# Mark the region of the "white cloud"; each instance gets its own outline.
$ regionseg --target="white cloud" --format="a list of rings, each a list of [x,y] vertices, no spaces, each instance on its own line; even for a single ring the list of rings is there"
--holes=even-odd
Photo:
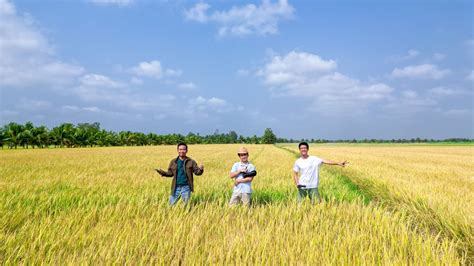
[[[121,7],[129,6],[129,5],[133,4],[134,0],[88,0],[92,3],[100,5],[115,5]]]
[[[95,74],[89,74],[85,75],[79,79],[79,85],[73,89],[73,92],[79,96],[82,99],[88,102],[92,101],[95,102],[126,102],[128,98],[127,88],[126,88],[125,84],[115,81],[108,77],[103,75]]]
[[[165,74],[168,77],[175,77],[180,76],[182,75],[182,71],[180,70],[166,69]]]
[[[188,90],[195,90],[197,87],[194,83],[190,82],[186,83],[181,83],[177,86],[181,89]]]
[[[182,74],[182,70],[164,69],[163,68],[159,60],[153,60],[149,62],[143,62],[139,63],[136,67],[131,68],[131,72],[136,75],[140,76],[156,78],[156,79],[160,79],[164,77],[172,77],[179,76]]]
[[[59,87],[72,84],[79,75],[84,71],[82,67],[62,62],[55,58],[53,49],[37,25],[29,15],[18,16],[15,6],[7,0],[0,0],[0,53],[1,57],[0,64],[0,79],[2,83],[2,87]]]
[[[468,80],[474,81],[474,70],[472,70],[468,76],[467,75],[465,79]]]
[[[109,77],[97,74],[89,74],[80,78],[81,85],[91,87],[98,87],[117,88],[124,87],[124,84],[114,81],[111,79]]]
[[[337,67],[337,63],[333,60],[325,60],[317,55],[308,53],[293,51],[284,56],[275,55],[264,67],[259,70],[257,75],[262,76],[271,93],[276,96],[292,96],[305,98],[313,101],[313,105],[308,108],[312,110],[327,114],[337,112],[342,112],[354,108],[362,112],[370,103],[377,102],[388,98],[393,90],[392,88],[385,84],[381,83],[366,84],[335,71]]]
[[[126,108],[131,111],[155,111],[160,110],[165,111],[176,105],[176,97],[169,94],[156,94],[148,95],[141,91],[136,89],[132,90],[124,83],[114,80],[107,76],[96,74],[88,74],[79,79],[80,84],[76,87],[73,88],[73,92],[85,102],[89,104],[100,104],[108,106],[114,106],[122,109]],[[93,109],[89,109],[86,111],[93,111]]]
[[[436,65],[430,64],[423,64],[421,65],[407,66],[401,69],[400,68],[396,68],[392,71],[391,76],[395,78],[410,78],[417,79],[415,78],[430,79],[440,79],[444,77],[451,72],[449,69],[439,69]]]
[[[197,112],[203,114],[203,112],[212,111],[223,112],[227,112],[233,110],[234,107],[225,100],[220,98],[212,97],[207,99],[201,96],[196,97],[196,98],[188,100],[188,103],[191,108],[193,113]]]
[[[231,35],[247,35],[252,34],[263,35],[274,34],[278,33],[278,24],[279,20],[292,18],[295,9],[285,0],[280,0],[274,4],[270,0],[265,0],[259,5],[250,4],[238,7],[235,6],[226,11],[215,11],[211,14],[206,13],[210,9],[210,5],[202,2],[197,4],[190,9],[185,11],[184,13],[186,20],[194,21],[202,23],[213,22],[219,24],[218,33],[220,36]]]
[[[406,55],[394,55],[389,57],[389,61],[397,62],[409,60],[414,58],[418,56],[421,53],[418,51],[413,49],[409,49]]]
[[[137,75],[157,78],[161,78],[163,76],[163,72],[160,61],[154,60],[153,61],[147,62],[142,62],[137,66],[132,68],[132,72]]]
[[[208,21],[208,17],[206,13],[207,11],[210,7],[210,5],[206,3],[201,2],[199,3],[198,3],[193,7],[185,12],[185,18],[188,20],[192,20],[203,23]]]

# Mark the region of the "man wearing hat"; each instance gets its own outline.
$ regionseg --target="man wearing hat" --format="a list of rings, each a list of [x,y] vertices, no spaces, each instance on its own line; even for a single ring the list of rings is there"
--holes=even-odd
[[[249,155],[248,151],[245,147],[241,147],[238,151],[237,155],[239,156],[241,162],[236,162],[232,167],[230,174],[230,178],[234,179],[234,186],[232,195],[229,204],[231,207],[241,202],[246,206],[250,207],[251,201],[251,195],[252,191],[251,187],[251,183],[256,175],[256,167],[248,161]]]

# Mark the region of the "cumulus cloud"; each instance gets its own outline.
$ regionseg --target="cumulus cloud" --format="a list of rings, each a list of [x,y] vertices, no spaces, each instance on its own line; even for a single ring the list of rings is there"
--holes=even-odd
[[[120,82],[106,76],[98,74],[88,74],[79,78],[79,85],[73,88],[73,92],[86,103],[107,106],[113,106],[120,109],[127,108],[126,110],[133,112],[136,111],[165,111],[176,104],[176,99],[175,95],[155,93],[150,95],[144,94],[144,91],[133,89],[129,87],[126,83]]]
[[[179,76],[182,74],[182,70],[164,69],[163,68],[160,61],[156,60],[153,60],[149,62],[143,62],[139,63],[137,66],[131,68],[131,72],[136,75],[146,77],[150,77],[158,79],[160,79],[164,77],[172,77]]]
[[[205,98],[201,96],[196,97],[196,98],[188,100],[188,104],[190,107],[193,113],[198,112],[202,113],[205,112],[213,111],[222,112],[227,112],[232,111],[234,107],[225,100],[217,97]]]
[[[407,66],[403,68],[396,68],[392,71],[391,76],[395,78],[402,78],[423,79],[434,79],[436,80],[441,79],[447,75],[451,72],[449,69],[439,69],[438,66],[431,64],[423,64],[417,65]]]
[[[295,9],[289,4],[287,0],[280,0],[274,4],[270,0],[265,0],[259,5],[250,4],[243,6],[235,6],[226,11],[215,11],[211,14],[208,14],[208,10],[212,7],[209,4],[202,2],[196,4],[195,6],[184,12],[186,20],[204,23],[212,22],[218,24],[218,32],[219,36],[234,35],[240,36],[253,34],[262,35],[278,34],[278,22],[283,19],[288,19],[292,17]]]
[[[83,100],[87,102],[111,102],[122,103],[127,102],[128,97],[128,93],[126,85],[120,82],[114,80],[109,77],[103,75],[97,74],[88,74],[79,78],[79,85],[72,90],[77,95]]]
[[[207,11],[210,7],[210,5],[206,3],[200,2],[195,5],[195,6],[184,12],[185,16],[186,19],[189,20],[198,22],[203,23],[207,22],[209,18],[207,14],[206,13]]]
[[[380,101],[388,98],[393,90],[391,87],[383,83],[365,83],[337,72],[337,63],[333,60],[325,60],[315,54],[293,51],[283,56],[275,55],[271,59],[265,66],[258,71],[257,75],[263,77],[263,81],[273,95],[278,96],[292,96],[310,99],[313,103],[308,109],[327,114],[335,112],[340,112],[352,109],[362,112],[371,103]]]
[[[3,88],[30,87],[46,86],[49,87],[59,87],[69,85],[74,82],[76,77],[80,76],[84,71],[83,67],[63,62],[55,58],[54,50],[44,35],[35,21],[28,15],[19,15],[16,10],[15,6],[7,0],[0,0],[0,53],[1,57],[0,64],[0,78]]]

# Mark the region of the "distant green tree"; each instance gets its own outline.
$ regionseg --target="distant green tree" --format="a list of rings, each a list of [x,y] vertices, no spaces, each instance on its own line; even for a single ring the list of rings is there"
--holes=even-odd
[[[16,149],[19,144],[20,146],[21,134],[24,129],[24,126],[20,124],[13,122],[11,122],[5,126],[5,138],[6,142],[10,149],[14,147]]]
[[[273,132],[271,128],[266,128],[264,134],[261,139],[263,144],[272,144],[276,143],[277,138],[275,134]]]

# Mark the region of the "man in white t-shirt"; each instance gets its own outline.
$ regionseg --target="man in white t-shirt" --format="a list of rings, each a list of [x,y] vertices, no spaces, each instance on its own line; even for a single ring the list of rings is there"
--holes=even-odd
[[[229,204],[231,206],[235,205],[241,202],[246,206],[250,207],[251,201],[251,194],[252,192],[251,183],[256,175],[256,170],[255,166],[248,161],[249,155],[248,150],[242,146],[237,153],[240,159],[240,162],[236,162],[232,167],[230,174],[230,178],[234,179],[234,187],[232,195]]]
[[[298,146],[299,148],[301,157],[297,159],[294,165],[293,172],[293,178],[296,185],[298,189],[298,202],[302,202],[304,198],[309,197],[313,205],[316,198],[320,204],[321,201],[320,195],[318,190],[319,182],[319,169],[322,164],[335,165],[343,167],[349,162],[345,161],[340,163],[334,161],[322,159],[315,156],[309,156],[308,152],[309,148],[309,144],[305,142],[301,142]]]

